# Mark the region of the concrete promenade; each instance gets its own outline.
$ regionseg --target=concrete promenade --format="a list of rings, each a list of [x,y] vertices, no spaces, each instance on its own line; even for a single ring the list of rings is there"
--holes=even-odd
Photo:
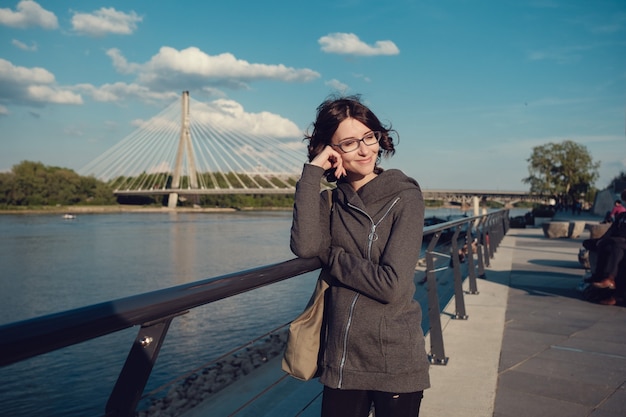
[[[626,416],[626,308],[618,306],[604,306],[583,301],[577,288],[585,272],[577,261],[578,250],[589,232],[585,231],[579,238],[547,239],[540,226],[523,229],[510,229],[486,269],[486,279],[478,279],[478,294],[464,294],[467,320],[454,319],[454,299],[447,304],[441,316],[445,353],[449,359],[447,365],[431,365],[431,388],[425,392],[420,417],[609,417]],[[284,376],[277,358],[187,413],[185,417],[226,416],[319,417],[321,385],[316,381],[304,383]],[[599,218],[587,215],[575,216],[560,213],[555,220],[587,220],[598,223]]]
[[[486,280],[478,280],[479,295],[465,295],[468,320],[453,320],[445,313],[454,314],[454,303],[450,303],[441,316],[446,354],[450,358],[447,366],[431,366],[432,388],[425,392],[421,416],[454,417],[604,417],[626,416],[626,308],[593,304],[582,300],[577,288],[585,272],[576,259],[583,240],[589,236],[587,230],[577,239],[546,239],[540,226],[523,229],[511,229],[505,237],[486,271]],[[597,217],[559,213],[554,220],[587,220],[597,223]]]

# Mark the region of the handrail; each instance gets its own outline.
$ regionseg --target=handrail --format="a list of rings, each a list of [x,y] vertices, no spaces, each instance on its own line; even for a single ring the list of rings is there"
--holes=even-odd
[[[182,314],[190,309],[312,271],[322,267],[318,258],[305,259],[297,258],[285,262],[216,277],[84,307],[25,320],[0,326],[0,366],[4,366],[61,348],[125,329],[133,326],[148,323],[170,316]]]
[[[313,271],[322,267],[318,258],[305,259],[297,258],[287,261],[106,302],[7,324],[0,326],[0,366],[4,366],[75,344],[139,325],[140,329],[107,404],[105,412],[107,416],[133,416],[135,410],[157,357],[162,342],[173,318],[186,312],[190,309]],[[455,277],[455,297],[457,301],[457,318],[467,318],[464,309],[459,259],[456,244],[461,228],[467,225],[465,242],[472,242],[474,236],[478,240],[477,253],[479,276],[484,277],[483,261],[487,266],[499,243],[508,230],[508,210],[500,210],[493,213],[460,219],[424,228],[424,236],[433,235],[425,254],[427,265],[426,275],[429,282],[435,282],[435,248],[443,232],[450,229],[454,231],[451,256]],[[437,364],[447,363],[444,350],[436,285],[428,285],[429,314],[431,337],[431,362]],[[471,293],[477,293],[476,287],[472,245],[468,245],[468,270]]]

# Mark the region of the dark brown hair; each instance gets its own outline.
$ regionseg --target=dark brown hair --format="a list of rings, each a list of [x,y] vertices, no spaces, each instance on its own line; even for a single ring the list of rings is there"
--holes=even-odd
[[[382,135],[378,154],[378,158],[392,156],[395,152],[394,144],[391,135],[399,136],[397,132],[389,127],[384,126],[373,112],[366,106],[362,103],[359,95],[339,97],[329,98],[317,107],[317,116],[315,122],[312,124],[313,130],[311,134],[305,134],[304,140],[308,142],[308,158],[311,162],[326,146],[331,144],[331,140],[340,123],[348,118],[352,118],[359,121],[373,131],[380,131]],[[333,174],[334,170],[330,170],[326,174],[328,181],[336,181]],[[382,168],[376,166],[374,170],[377,173],[382,172]]]

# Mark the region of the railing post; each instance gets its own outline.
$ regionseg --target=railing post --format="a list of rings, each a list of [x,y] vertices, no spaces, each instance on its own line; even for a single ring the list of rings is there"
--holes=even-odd
[[[481,227],[482,235],[483,251],[484,265],[488,267],[490,265],[491,253],[491,248],[489,216],[487,214],[482,220],[482,229]]]
[[[468,247],[466,256],[468,265],[469,289],[469,294],[478,294],[476,275],[474,260],[474,256],[473,243],[474,239],[472,233],[473,222],[468,222],[468,225],[466,233],[466,243]]]
[[[510,220],[509,216],[509,212],[508,210],[500,213],[501,218],[501,222],[499,223],[501,226],[498,244],[498,247],[508,232],[509,228],[509,224]]]
[[[486,278],[485,269],[485,259],[487,258],[486,251],[484,243],[485,239],[484,225],[486,217],[483,217],[480,221],[477,227],[477,233],[479,237],[477,244],[478,273],[480,278]]]
[[[142,325],[134,342],[122,370],[106,405],[105,416],[110,417],[133,417],[137,406],[156,360],[170,324],[174,316],[170,316],[162,320]]]
[[[445,355],[440,315],[440,309],[437,291],[437,286],[435,270],[433,250],[437,242],[441,235],[441,230],[434,234],[432,239],[429,243],[426,253],[426,262],[427,268],[426,272],[428,287],[428,309],[430,333],[430,345],[431,351],[429,355],[428,354],[430,363],[440,365],[447,365],[448,359]]]
[[[468,317],[466,313],[464,299],[462,284],[462,280],[458,246],[458,237],[462,225],[458,224],[456,227],[451,241],[452,251],[451,257],[453,266],[454,282],[455,304],[455,319],[467,319]]]
[[[501,243],[505,234],[505,218],[504,213],[501,212],[497,214],[496,222],[497,234],[498,239],[495,245],[495,250],[496,252]]]
[[[491,215],[491,234],[490,232],[491,238],[490,240],[491,244],[491,258],[494,258],[498,248],[499,244],[502,239],[502,216],[500,212]]]
[[[488,255],[487,265],[489,265],[489,260],[494,258],[497,247],[499,240],[499,229],[497,223],[499,214],[491,214],[487,216],[487,221],[488,225],[486,228],[488,235],[487,241],[488,241]]]
[[[510,214],[509,210],[506,210],[506,211],[502,213],[503,227],[503,238],[507,234],[509,230],[510,220]]]

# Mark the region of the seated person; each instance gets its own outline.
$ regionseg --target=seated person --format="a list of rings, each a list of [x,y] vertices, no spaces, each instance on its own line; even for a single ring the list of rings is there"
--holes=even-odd
[[[615,220],[603,236],[594,242],[591,239],[584,242],[584,246],[591,250],[594,245],[598,254],[598,258],[596,270],[592,277],[592,285],[597,288],[607,288],[612,290],[619,287],[620,292],[624,293],[626,283],[626,279],[622,270],[622,276],[618,276],[620,269],[620,265],[625,256],[626,250],[626,211],[623,211],[616,216]],[[614,295],[604,300],[600,301],[601,304],[614,305],[618,302]],[[621,194],[622,201],[626,199],[626,189]]]
[[[621,213],[626,212],[626,207],[623,206],[622,202],[623,201],[618,199],[614,202],[614,206],[612,210],[606,214],[605,218],[603,222],[604,223],[610,223],[614,222],[617,216]]]

